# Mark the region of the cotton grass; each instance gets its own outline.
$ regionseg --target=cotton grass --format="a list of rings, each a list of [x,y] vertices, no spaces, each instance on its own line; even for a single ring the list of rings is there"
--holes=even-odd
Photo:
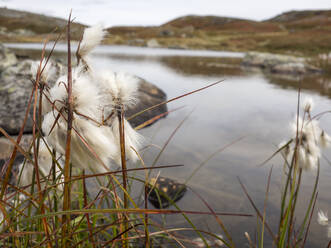
[[[325,131],[321,129],[317,120],[311,118],[311,112],[313,108],[314,104],[313,100],[310,98],[304,99],[303,110],[303,117],[295,117],[293,121],[289,124],[292,132],[292,142],[289,143],[283,142],[278,146],[282,149],[283,156],[287,159],[291,159],[296,154],[296,160],[300,168],[304,170],[312,170],[317,168],[319,161],[321,157],[321,148],[326,148],[329,146],[331,139]]]
[[[125,73],[117,73],[110,71],[104,71],[92,70],[93,65],[87,58],[94,48],[99,45],[103,38],[105,33],[101,25],[96,25],[85,30],[78,53],[79,63],[76,67],[72,69],[73,127],[71,148],[72,150],[70,160],[74,169],[82,169],[96,173],[106,172],[115,168],[121,164],[120,138],[119,135],[119,121],[115,111],[124,110],[137,103],[138,78]],[[53,87],[44,91],[43,102],[43,113],[42,129],[48,144],[51,149],[55,149],[56,153],[64,156],[65,152],[66,144],[68,113],[67,105],[68,97],[68,90],[67,75],[60,75]],[[124,119],[124,135],[125,139],[127,159],[137,161],[137,153],[142,142],[142,138],[131,126],[129,122]],[[53,161],[51,157],[46,157],[48,151],[44,153],[44,149],[42,145],[40,155],[44,156],[43,160],[39,162],[44,173],[48,172]],[[54,69],[49,62],[45,67],[46,60],[43,60],[42,65],[45,68],[42,74],[42,80],[46,81],[49,77],[54,76]],[[26,169],[22,171],[22,182],[27,183],[26,178],[30,178],[33,168],[29,164]],[[36,76],[39,64],[33,64],[31,69]]]

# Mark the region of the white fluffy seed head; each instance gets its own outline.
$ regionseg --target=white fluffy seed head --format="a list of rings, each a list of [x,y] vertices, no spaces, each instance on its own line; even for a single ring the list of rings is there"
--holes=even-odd
[[[99,24],[85,29],[79,51],[79,55],[84,58],[87,55],[98,45],[100,44],[106,32],[103,29],[103,25]]]
[[[48,79],[55,76],[56,70],[56,69],[52,64],[51,60],[50,60],[46,63],[47,60],[44,58],[42,62],[40,71],[41,73],[41,80],[45,82],[47,82]],[[40,64],[40,61],[35,61],[31,63],[31,71],[33,78],[36,78]]]
[[[298,154],[298,161],[301,168],[305,170],[309,170],[317,168],[318,162],[321,155],[319,146],[321,129],[320,129],[318,121],[314,120],[304,120],[301,118],[297,119],[297,118],[291,123],[291,127],[294,138],[298,134],[299,141]],[[298,126],[298,132],[296,131]]]
[[[317,214],[318,215],[317,217],[317,221],[320,225],[324,226],[328,225],[328,214],[324,212],[321,210],[319,210]]]
[[[45,176],[45,177],[49,175],[52,167],[52,161],[53,159],[51,153],[47,148],[47,145],[49,148],[49,144],[45,143],[43,139],[40,140],[40,141],[38,157],[38,166],[40,174],[40,177]],[[35,183],[31,181],[33,177],[33,175],[34,165],[28,161],[24,162],[19,165],[19,175],[21,175],[20,182],[19,180],[19,185],[24,186]],[[59,174],[59,170],[57,170],[57,174]]]
[[[312,141],[317,142],[319,137],[318,137],[321,132],[318,121],[316,120],[308,120],[302,121],[304,120],[300,117],[297,122],[297,116],[291,124],[290,124],[293,136],[295,137],[297,133],[297,128],[298,130],[299,138],[302,138],[302,142],[308,142]]]
[[[305,112],[310,113],[312,110],[314,106],[314,103],[312,98],[310,97],[308,97],[304,99],[303,104],[303,108]]]
[[[330,145],[331,141],[331,138],[323,129],[322,132],[321,131],[319,142],[322,148],[326,148]]]
[[[77,142],[80,147],[81,148],[77,149],[83,152],[81,155],[78,151],[77,155],[82,158],[83,157],[85,161],[93,161],[95,171],[100,172],[105,172],[105,168],[98,160],[93,153],[94,152],[102,161],[106,166],[110,164],[109,160],[116,160],[120,153],[119,148],[114,141],[114,136],[111,131],[110,127],[102,126],[98,126],[93,123],[92,122],[82,118],[76,118],[73,123],[74,127],[81,136],[80,138],[75,134],[77,137]],[[82,137],[84,140],[93,151],[93,152],[83,143],[81,139]]]
[[[64,74],[63,76],[59,77],[54,85],[49,91],[49,98],[52,103],[54,103],[54,106],[59,110],[65,105],[64,103],[66,100],[68,95],[67,94],[67,78]],[[46,104],[44,105],[51,104],[45,98],[45,100]],[[51,110],[53,108],[52,104],[51,106]]]
[[[138,78],[129,74],[125,73],[103,72],[97,80],[99,83],[106,106],[114,108],[118,108],[118,106],[123,106],[125,109],[137,103],[138,86],[139,80]]]
[[[42,124],[42,130],[45,136],[48,143],[59,153],[63,155],[65,152],[66,134],[67,126],[66,122],[62,116],[59,117],[57,121],[56,121],[58,114],[58,112],[54,110],[54,112],[50,112],[45,115]]]
[[[310,155],[307,155],[306,158],[306,163],[303,168],[306,170],[313,170],[317,168],[318,164],[318,157]]]
[[[101,122],[102,114],[102,105],[100,92],[98,87],[94,83],[91,77],[87,74],[82,72],[80,67],[73,70],[72,85],[72,92],[73,102],[74,116],[77,115],[85,116],[97,122]],[[43,103],[44,107],[44,114],[55,110],[60,110],[66,107],[66,103],[68,98],[67,85],[67,80],[66,76],[61,76],[47,94],[51,102],[54,103],[54,109],[50,102],[45,98]],[[66,111],[62,111],[62,115],[66,116]]]
[[[86,75],[82,75],[74,79],[73,86],[72,95],[73,97],[74,111],[76,111],[76,114],[83,114],[88,117],[93,119],[98,122],[102,121],[101,120],[102,114],[101,110],[102,110],[101,96],[100,98],[99,89],[91,81],[92,79]]]
[[[307,162],[307,154],[305,150],[302,146],[299,146],[297,152],[299,166],[304,169],[308,169],[306,168]]]

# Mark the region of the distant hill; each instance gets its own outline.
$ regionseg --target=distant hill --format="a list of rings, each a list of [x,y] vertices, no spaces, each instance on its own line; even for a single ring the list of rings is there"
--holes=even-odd
[[[267,22],[280,23],[284,25],[287,29],[292,30],[312,29],[312,30],[316,29],[320,29],[327,30],[331,31],[331,10],[315,10],[311,11],[292,11],[283,13],[273,18],[266,20]]]
[[[163,26],[170,26],[178,28],[182,28],[190,26],[198,30],[215,31],[229,31],[233,29],[239,32],[267,32],[278,31],[280,30],[277,24],[262,22],[254,21],[246,19],[233,18],[229,17],[209,16],[203,16],[189,15],[183,17],[177,18],[173,20],[162,25]]]
[[[267,20],[265,21],[276,22],[289,22],[307,20],[311,20],[315,18],[315,19],[326,18],[331,18],[331,10],[306,10],[304,11],[293,11],[285,12],[281,14]]]
[[[164,24],[161,26],[165,26],[170,25],[174,27],[181,28],[190,25],[197,29],[213,29],[218,28],[224,25],[225,24],[238,21],[245,21],[244,19],[232,18],[228,17],[210,16],[209,16],[188,15],[188,16],[179,17]]]
[[[158,26],[123,26],[111,27],[107,29],[109,33],[104,42],[110,44],[177,48],[182,49],[199,49],[241,51],[256,51],[303,55],[313,55],[331,52],[331,10],[318,10],[308,11],[294,11],[286,12],[264,21],[256,21],[230,17],[189,15],[177,18]],[[48,34],[56,29],[51,39],[55,38],[60,29],[66,25],[67,21],[63,19],[4,8],[0,8],[0,42],[40,42]],[[73,39],[78,40],[83,32],[84,25],[76,23],[71,26]]]
[[[0,8],[0,22],[1,34],[3,35],[7,33],[11,34],[32,35],[34,34],[37,35],[55,33],[59,33],[67,24],[67,20],[61,19],[62,18],[51,17],[39,14],[32,13],[23,11],[14,10],[6,8]],[[82,31],[85,26],[76,22],[71,25],[72,33],[74,38],[78,38]]]

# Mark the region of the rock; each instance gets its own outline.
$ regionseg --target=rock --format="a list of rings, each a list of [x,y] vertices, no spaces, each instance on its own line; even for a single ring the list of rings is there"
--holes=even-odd
[[[147,47],[153,48],[157,48],[161,47],[157,40],[155,39],[151,39],[147,41]]]
[[[306,67],[304,63],[299,63],[291,62],[293,63],[288,63],[280,64],[276,65],[271,68],[271,72],[278,73],[291,74],[293,73],[298,74],[302,74],[306,73]]]
[[[141,78],[140,78],[138,94],[139,103],[134,107],[127,110],[125,114],[127,118],[128,117],[132,116],[132,115],[148,108],[164,101],[166,101],[166,94],[160,89],[152,84]],[[131,126],[135,127],[154,117],[163,113],[167,112],[167,106],[168,105],[164,104],[154,109],[145,112],[130,120]]]
[[[25,60],[5,69],[1,74],[0,83],[0,126],[6,130],[10,134],[18,134],[21,125],[22,125],[28,100],[31,93],[32,87],[32,77],[30,71],[30,67],[33,60]],[[25,132],[32,132],[32,120],[33,119],[29,118],[26,124]],[[32,109],[29,114],[32,115]]]
[[[184,50],[188,49],[188,47],[184,45],[171,45],[167,47],[170,49]]]
[[[31,36],[36,35],[36,33],[30,30],[24,29],[15,29],[13,32],[14,35],[27,36]]]
[[[160,31],[159,35],[165,37],[170,37],[174,36],[175,33],[173,33],[175,32],[169,29],[164,29]]]
[[[4,160],[9,158],[14,147],[14,144],[5,137],[0,137],[0,161]],[[29,146],[31,143],[32,139],[32,135],[28,135],[30,134],[26,135],[23,135],[21,140],[20,145],[24,150],[28,150]],[[17,140],[17,136],[12,136],[12,137],[15,141]],[[1,163],[1,162],[0,163],[0,169],[2,165]]]
[[[0,73],[6,68],[11,66],[17,63],[17,59],[14,53],[10,52],[9,49],[5,48],[3,44],[0,43]]]
[[[133,46],[144,46],[145,44],[145,40],[141,39],[134,39],[132,40],[128,40],[127,43],[128,45]]]
[[[0,56],[4,54],[3,59],[0,64],[0,68],[4,68],[0,72],[0,127],[4,128],[9,134],[14,135],[18,134],[24,119],[25,114],[28,101],[31,94],[33,84],[31,70],[30,72],[31,64],[35,61],[27,59],[18,61],[13,53],[9,53],[7,49],[0,45]],[[127,111],[126,116],[130,116],[147,108],[157,104],[166,100],[166,94],[161,90],[152,84],[140,79],[139,91],[138,95],[139,103],[134,108]],[[167,111],[167,105],[163,105],[155,109],[150,110],[129,121],[134,127],[158,115]],[[31,133],[33,124],[32,118],[33,108],[31,108],[29,117],[25,127],[24,133]],[[65,69],[60,63],[56,63],[52,61],[53,65],[57,67],[57,73],[55,78],[49,82],[50,84],[54,83],[55,79]],[[5,61],[7,57],[9,61]]]
[[[318,73],[322,72],[321,70],[315,67],[308,64],[304,58],[297,57],[285,55],[273,54],[268,53],[248,52],[245,56],[242,62],[242,65],[247,66],[258,67],[273,73],[295,74]]]
[[[172,202],[170,201],[176,202],[181,199],[184,195],[187,189],[186,190],[186,185],[184,184],[179,183],[169,178],[163,177],[159,177],[155,178],[151,178],[150,181],[148,188],[149,194],[148,199],[152,204],[155,208],[166,208],[172,204]]]

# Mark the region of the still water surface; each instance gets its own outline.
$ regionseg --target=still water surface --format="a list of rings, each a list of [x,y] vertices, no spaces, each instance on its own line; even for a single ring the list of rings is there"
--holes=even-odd
[[[155,84],[166,92],[169,99],[223,79],[222,83],[198,93],[168,104],[168,110],[184,107],[140,132],[146,137],[146,144],[155,144],[143,153],[146,165],[150,165],[170,135],[183,119],[189,116],[170,142],[161,156],[158,165],[183,164],[184,167],[162,170],[160,175],[184,182],[198,166],[216,151],[239,139],[236,143],[228,147],[208,161],[188,183],[190,187],[204,198],[216,212],[255,213],[239,185],[238,177],[242,180],[258,207],[262,210],[268,173],[272,165],[273,169],[267,213],[269,225],[276,231],[278,223],[278,211],[280,203],[280,193],[282,176],[282,158],[277,156],[262,167],[258,165],[273,153],[280,142],[289,138],[290,132],[289,123],[294,119],[296,112],[298,79],[278,77],[258,72],[247,71],[237,68],[221,66],[226,61],[234,65],[243,54],[239,53],[200,51],[190,51],[109,46],[102,46],[97,49],[92,58],[97,66],[114,71],[125,71],[139,76]],[[331,109],[331,84],[329,80],[319,77],[310,77],[301,80],[302,88],[302,97],[312,97],[315,103],[314,114]],[[239,248],[247,244],[244,235],[246,230],[253,238],[256,230],[256,217],[221,217]],[[319,187],[319,195],[316,208],[331,212],[331,166],[322,158]],[[313,187],[316,171],[305,173],[299,202],[297,223],[299,223],[307,206]],[[326,228],[318,225],[314,214],[306,247],[326,247],[328,242]],[[208,211],[202,202],[189,190],[178,203],[180,209]],[[201,229],[222,233],[213,217],[199,216],[191,216],[191,220]],[[189,227],[185,220],[177,216],[166,216],[166,224],[171,227]],[[322,127],[331,135],[331,115],[325,115],[320,121]],[[40,44],[13,44],[12,47],[28,49],[40,49]],[[331,161],[331,148],[323,151],[323,155]],[[65,51],[65,45],[58,45],[58,52]],[[271,238],[266,234],[267,245]]]

